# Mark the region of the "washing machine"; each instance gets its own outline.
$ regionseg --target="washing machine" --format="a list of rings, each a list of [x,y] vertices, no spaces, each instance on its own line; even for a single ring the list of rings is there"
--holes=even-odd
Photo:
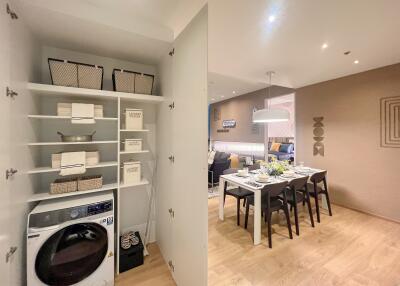
[[[41,202],[29,213],[27,229],[27,286],[48,285],[74,285],[85,286],[114,285],[114,214],[113,193],[102,194],[82,195],[45,201]]]

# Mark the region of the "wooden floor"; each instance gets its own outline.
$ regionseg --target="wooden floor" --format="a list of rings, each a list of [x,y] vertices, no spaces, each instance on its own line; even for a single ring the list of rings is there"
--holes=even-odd
[[[333,217],[329,217],[325,211],[322,215],[321,222],[312,229],[305,209],[300,208],[300,236],[290,240],[288,234],[283,215],[275,215],[274,219],[272,240],[274,248],[268,249],[266,238],[266,229],[263,224],[262,244],[258,246],[252,246],[252,214],[249,219],[249,229],[245,231],[243,227],[244,218],[243,211],[241,218],[241,227],[236,226],[236,201],[228,197],[225,208],[225,221],[218,221],[218,198],[209,199],[209,249],[208,253],[209,267],[208,286],[261,285],[353,285],[400,286],[400,225],[341,207],[333,206]],[[156,244],[152,244],[149,248],[150,255],[145,260],[145,265],[119,275],[116,281],[116,286],[135,285],[145,286],[154,285],[175,285],[172,279],[167,266],[163,260]]]
[[[162,257],[157,245],[153,243],[148,245],[149,256],[145,257],[144,265],[138,267],[131,270],[125,272],[117,276],[116,282],[116,286],[158,286],[175,286],[174,280],[173,280],[168,267]]]
[[[282,213],[274,218],[279,224],[273,224],[272,249],[267,248],[266,229],[263,224],[262,244],[258,246],[252,246],[252,216],[249,217],[249,230],[236,226],[236,200],[228,199],[225,208],[226,219],[222,222],[218,220],[218,198],[209,200],[209,264],[208,285],[306,285],[387,285],[400,286],[400,225],[341,207],[333,206],[333,216],[329,217],[325,211],[321,218],[321,223],[312,228],[305,208],[301,210],[300,236],[290,241]],[[242,226],[244,221],[242,212]]]

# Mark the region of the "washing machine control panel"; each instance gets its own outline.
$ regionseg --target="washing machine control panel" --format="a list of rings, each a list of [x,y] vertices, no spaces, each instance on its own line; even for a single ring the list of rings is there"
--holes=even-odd
[[[62,209],[41,213],[30,214],[29,227],[35,228],[39,228],[46,227],[63,223],[67,221],[88,217],[103,213],[110,212],[113,210],[113,204],[112,200],[97,203],[74,207]]]

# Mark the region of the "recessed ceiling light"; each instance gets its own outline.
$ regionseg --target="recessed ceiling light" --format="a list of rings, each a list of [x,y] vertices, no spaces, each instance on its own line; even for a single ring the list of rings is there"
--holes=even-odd
[[[222,95],[221,94],[221,98],[224,98],[226,96]]]
[[[359,62],[359,60],[355,60],[354,63],[354,64],[358,64]]]
[[[232,91],[233,94],[236,94],[236,91]]]
[[[328,44],[326,43],[325,43],[320,47],[323,49],[324,49],[328,48]]]
[[[212,101],[216,100],[214,99],[216,98],[211,98]]]
[[[270,15],[268,19],[269,22],[271,23],[275,21],[276,17],[275,15]]]

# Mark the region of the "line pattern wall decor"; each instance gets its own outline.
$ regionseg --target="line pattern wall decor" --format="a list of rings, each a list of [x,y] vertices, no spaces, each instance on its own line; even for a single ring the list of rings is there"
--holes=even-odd
[[[381,147],[390,148],[400,148],[400,96],[393,97],[385,97],[380,99],[381,117]]]
[[[315,117],[313,118],[314,122],[313,126],[314,128],[313,132],[314,136],[314,140],[315,142],[313,148],[313,155],[315,156],[319,155],[324,156],[324,145],[323,141],[324,137],[324,126],[322,122],[324,118],[325,117]]]

